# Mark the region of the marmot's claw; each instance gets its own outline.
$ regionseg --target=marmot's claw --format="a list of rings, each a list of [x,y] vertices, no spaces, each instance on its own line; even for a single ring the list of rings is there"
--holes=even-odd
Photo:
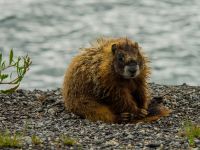
[[[131,113],[127,112],[122,113],[120,115],[122,123],[123,122],[127,122],[125,123],[132,121],[135,117],[135,115]]]
[[[126,123],[129,122],[133,121],[135,118],[143,118],[147,116],[148,115],[148,111],[145,109],[142,108],[138,110],[138,114],[136,114],[138,115],[127,112],[125,112],[120,114],[121,121]]]
[[[140,110],[139,108],[138,115],[138,116],[143,118],[147,116],[148,115],[148,111],[145,109],[141,108]]]
[[[131,114],[127,112],[122,113],[120,115],[122,123],[123,122],[129,122],[131,119]]]

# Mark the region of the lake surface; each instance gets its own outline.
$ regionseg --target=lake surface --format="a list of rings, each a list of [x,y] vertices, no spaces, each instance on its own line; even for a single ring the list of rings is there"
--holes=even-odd
[[[126,0],[122,1],[116,0],[102,0],[98,2],[94,0],[61,0],[57,1],[53,0],[0,0],[0,50],[4,55],[8,55],[9,49],[13,47],[16,55],[25,55],[28,53],[32,59],[33,63],[29,72],[21,84],[21,88],[33,89],[37,88],[42,89],[50,89],[60,87],[63,79],[64,72],[71,59],[77,52],[80,47],[88,46],[88,43],[92,41],[99,36],[108,36],[117,37],[126,36],[139,42],[151,60],[151,65],[153,72],[151,78],[151,82],[166,84],[181,84],[186,83],[190,85],[200,85],[200,0]]]

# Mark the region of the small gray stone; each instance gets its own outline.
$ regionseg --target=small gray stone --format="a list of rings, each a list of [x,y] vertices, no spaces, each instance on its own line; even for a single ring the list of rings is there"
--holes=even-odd
[[[55,115],[56,111],[55,108],[50,108],[49,110],[48,108],[48,113],[52,115]]]
[[[32,144],[32,140],[30,136],[25,136],[21,139],[28,144]]]
[[[194,139],[195,146],[196,144],[199,148],[200,146],[200,140],[196,138],[197,139]]]

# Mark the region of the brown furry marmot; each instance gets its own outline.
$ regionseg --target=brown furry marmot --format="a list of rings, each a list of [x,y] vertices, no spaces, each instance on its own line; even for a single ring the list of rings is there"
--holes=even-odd
[[[67,110],[92,121],[100,120],[109,123],[134,122],[156,120],[162,116],[166,116],[169,112],[169,110],[160,104],[156,104],[150,108],[148,108],[150,101],[149,91],[147,81],[150,74],[150,69],[148,65],[148,60],[142,51],[142,49],[137,42],[132,41],[127,38],[119,38],[115,39],[111,38],[100,38],[88,48],[84,48],[78,55],[74,57],[65,74],[62,93],[64,98],[65,106]],[[150,111],[154,112],[152,115]]]

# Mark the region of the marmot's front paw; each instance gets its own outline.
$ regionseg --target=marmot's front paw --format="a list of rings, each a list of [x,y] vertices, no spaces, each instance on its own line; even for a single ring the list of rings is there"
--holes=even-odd
[[[125,112],[120,114],[120,118],[121,122],[122,122],[126,123],[131,121],[133,117],[133,114],[132,114],[128,112]]]
[[[145,109],[141,108],[137,110],[139,111],[137,113],[138,117],[143,118],[147,116],[148,115],[148,111]]]

